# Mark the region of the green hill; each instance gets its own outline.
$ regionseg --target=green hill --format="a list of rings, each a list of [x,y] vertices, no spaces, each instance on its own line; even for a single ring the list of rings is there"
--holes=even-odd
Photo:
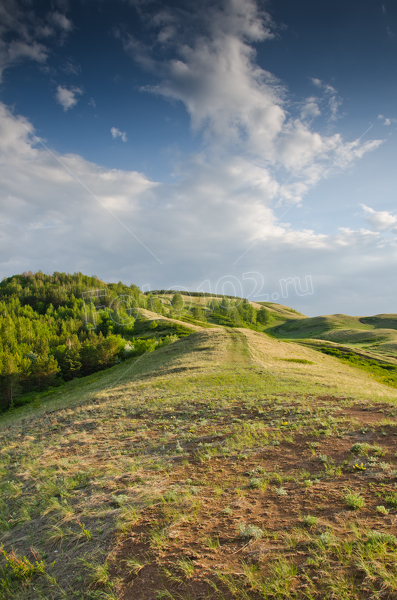
[[[255,305],[262,306],[266,307],[271,312],[277,320],[303,319],[308,317],[289,307],[277,303],[269,302],[259,302],[257,303],[252,303]]]
[[[37,393],[61,386],[70,381],[107,369],[129,358],[161,347],[197,328],[211,328],[220,326],[243,327],[263,331],[273,318],[272,311],[260,306],[256,308],[249,301],[228,296],[213,298],[197,292],[191,295],[169,294],[165,291],[143,294],[136,285],[108,284],[95,277],[88,277],[80,273],[69,274],[57,272],[50,276],[40,272],[17,275],[0,282],[0,411],[33,401]]]
[[[0,597],[5,600],[68,599],[140,600],[157,599],[257,600],[264,599],[394,598],[397,592],[397,497],[396,493],[397,371],[392,359],[366,360],[367,352],[336,342],[314,338],[279,339],[248,327],[225,327],[209,321],[190,323],[163,314],[162,306],[141,307],[133,328],[134,343],[148,344],[146,350],[84,377],[75,377],[57,387],[36,392],[34,401],[0,414]],[[340,314],[312,319],[303,317],[272,328],[283,334],[356,330],[350,336],[394,330]],[[394,319],[382,314],[383,323]],[[168,336],[166,345],[158,341]]]
[[[397,316],[384,314],[371,317],[353,317],[345,315],[338,314],[309,318],[290,320],[268,330],[281,339],[316,339],[328,341],[343,345],[349,348],[354,348],[385,356],[388,355],[392,358],[397,358],[396,346],[397,342]]]
[[[256,590],[283,590],[284,597],[301,597],[301,580],[320,598],[328,598],[337,577],[352,586],[365,577],[348,548],[347,541],[357,549],[380,590],[393,572],[395,545],[386,517],[376,510],[378,505],[391,515],[395,513],[392,469],[397,467],[393,449],[397,432],[396,390],[375,381],[370,375],[312,349],[284,342],[247,329],[218,328],[202,329],[155,352],[144,354],[84,379],[72,381],[35,404],[5,414],[0,424],[2,467],[0,472],[3,555],[0,567],[2,598],[136,598],[159,597],[258,598]],[[368,470],[383,486],[369,487],[364,475]],[[321,555],[323,577],[319,585],[317,561]],[[386,453],[387,469],[376,457]],[[348,508],[361,502],[366,502],[361,509]],[[344,516],[335,528],[335,520],[341,512]],[[290,550],[299,544],[299,554]],[[355,441],[358,451],[350,452]]]

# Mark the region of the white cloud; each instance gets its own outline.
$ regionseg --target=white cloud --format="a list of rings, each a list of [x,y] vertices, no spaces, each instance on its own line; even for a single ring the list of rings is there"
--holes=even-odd
[[[317,87],[322,90],[325,98],[327,102],[329,111],[329,116],[328,120],[331,122],[335,121],[340,118],[339,113],[338,115],[339,107],[343,104],[342,99],[338,96],[338,92],[334,87],[329,84],[325,83],[321,80],[317,78],[312,78],[312,83]]]
[[[62,106],[65,112],[76,105],[78,101],[78,96],[82,94],[83,92],[82,88],[76,87],[67,88],[58,84],[56,92],[56,99],[58,103]]]
[[[318,103],[318,99],[314,97],[306,98],[305,104],[304,102],[301,112],[301,118],[304,120],[308,120],[310,121],[316,117],[321,115],[321,111]]]
[[[362,208],[364,209],[366,222],[370,225],[372,229],[379,232],[383,232],[391,229],[397,234],[397,217],[393,215],[387,211],[376,211],[370,207],[362,204]]]
[[[35,42],[28,43],[21,41],[12,41],[8,46],[8,59],[10,63],[14,63],[21,59],[25,58],[29,59],[34,60],[41,63],[46,61],[47,57],[47,51],[46,47],[42,44]]]
[[[273,205],[282,194],[287,194],[287,184],[278,183],[270,170],[241,156],[209,157],[204,153],[192,156],[175,167],[175,183],[166,185],[151,181],[142,173],[100,167],[75,154],[61,155],[49,153],[29,132],[34,128],[25,118],[14,116],[5,106],[0,105],[0,276],[31,269],[99,272],[103,278],[147,283],[149,278],[153,287],[185,284],[192,288],[209,278],[214,286],[220,276],[234,273],[242,282],[242,274],[249,270],[267,274],[267,281],[312,274],[314,283],[325,274],[341,281],[341,262],[347,280],[360,269],[362,257],[375,260],[380,252],[378,269],[383,268],[384,260],[393,265],[393,247],[377,248],[382,240],[380,232],[343,230],[332,236],[278,222]],[[256,242],[255,251],[232,268],[233,262]],[[284,303],[296,305],[295,298]],[[159,264],[153,255],[157,256],[163,264]]]
[[[76,155],[70,154],[61,156],[46,150],[28,131],[34,131],[33,126],[23,117],[13,115],[4,105],[0,103],[0,212],[1,216],[0,249],[2,272],[8,272],[7,263],[15,265],[18,260],[20,265],[33,261],[44,261],[64,262],[67,269],[67,263],[84,262],[106,250],[113,254],[121,251],[120,238],[126,243],[135,246],[135,251],[145,250],[125,228],[142,235],[133,219],[136,219],[141,227],[143,221],[141,204],[150,199],[150,194],[158,185],[139,172],[103,168]],[[150,236],[150,231],[147,227],[142,236]],[[37,224],[44,224],[45,234]]]
[[[79,64],[72,60],[67,60],[61,68],[65,73],[72,75],[80,75],[82,70],[80,64]]]
[[[119,128],[113,127],[112,127],[110,131],[113,138],[115,139],[118,137],[120,137],[123,142],[127,142],[128,140],[126,132],[123,132],[118,129]]]
[[[387,118],[383,116],[385,115],[380,114],[379,116],[378,114],[378,119],[379,119],[383,120],[383,124],[386,126],[390,126],[393,123],[397,123],[397,119],[395,118]]]
[[[193,130],[204,135],[203,151],[175,163],[173,185],[150,181],[143,173],[102,168],[76,155],[52,156],[26,132],[33,126],[0,104],[0,189],[1,217],[0,250],[2,274],[8,275],[30,269],[98,272],[105,278],[147,283],[149,277],[156,287],[183,283],[192,288],[209,278],[213,282],[232,271],[241,278],[244,271],[258,271],[277,278],[311,274],[352,288],[352,275],[363,269],[362,260],[378,259],[376,277],[384,265],[397,264],[393,242],[380,231],[341,230],[335,235],[316,232],[314,228],[294,227],[277,219],[277,207],[282,204],[288,207],[299,202],[317,182],[341,169],[347,168],[379,145],[380,141],[346,141],[340,134],[322,135],[313,128],[311,121],[324,106],[333,97],[338,97],[335,89],[318,80],[325,99],[310,98],[298,107],[301,114],[291,113],[292,103],[285,85],[256,63],[252,44],[273,37],[272,20],[250,0],[225,0],[220,4],[198,5],[191,24],[185,12],[153,20],[150,25],[156,50],[167,44],[167,59],[158,62],[156,52],[127,36],[123,38],[125,48],[158,79],[158,84],[144,89],[170,100],[183,102],[190,116]],[[64,110],[74,105],[80,92],[59,86],[63,90]],[[110,131],[113,138],[126,141],[126,134],[114,126]],[[159,40],[159,32],[168,26],[174,27],[174,34]],[[256,249],[243,257],[234,271],[233,264],[254,243]],[[161,268],[151,253],[161,259]],[[380,243],[389,245],[384,249],[377,248]]]
[[[58,44],[63,42],[67,34],[72,28],[72,23],[65,15],[58,11],[54,12],[49,12],[45,18],[38,17],[31,6],[27,9],[27,5],[19,0],[1,0],[0,5],[0,80],[5,69],[9,68],[24,60],[30,60],[43,63],[47,60],[50,50],[47,43],[50,39]]]
[[[49,21],[51,22],[60,29],[65,31],[67,32],[72,30],[73,29],[73,25],[71,21],[63,14],[57,11],[49,14]]]
[[[253,0],[224,0],[216,5],[199,6],[191,17],[182,17],[177,11],[173,19],[167,12],[167,24],[170,20],[179,33],[169,43],[169,52],[174,54],[167,60],[157,62],[155,50],[158,40],[154,36],[152,48],[118,32],[124,43],[125,48],[143,68],[151,71],[160,79],[156,85],[146,86],[143,91],[160,95],[171,101],[182,101],[190,115],[192,130],[203,134],[208,154],[230,156],[237,155],[261,165],[278,185],[279,197],[274,200],[300,203],[303,195],[321,179],[342,168],[346,168],[365,153],[379,145],[379,140],[370,144],[358,141],[345,142],[339,134],[324,136],[313,130],[310,122],[321,113],[318,98],[308,98],[301,109],[300,119],[286,110],[289,106],[288,91],[284,84],[273,75],[256,64],[252,43],[273,38],[273,24],[269,15],[260,11]],[[322,91],[328,110],[330,122],[336,120],[341,101],[334,87],[314,78],[313,83]],[[154,16],[150,24],[154,29],[165,21],[162,11],[160,21]],[[287,173],[288,184],[280,178],[281,170]]]

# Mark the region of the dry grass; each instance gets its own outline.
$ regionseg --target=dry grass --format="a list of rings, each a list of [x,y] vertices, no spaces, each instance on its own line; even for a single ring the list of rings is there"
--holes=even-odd
[[[69,387],[34,409],[30,407],[5,416],[0,428],[0,525],[5,554],[0,561],[0,596],[7,599],[116,598],[120,600],[158,598],[259,598],[396,598],[397,588],[395,526],[397,512],[396,393],[362,373],[312,349],[273,339],[253,331],[216,328],[198,331],[175,343]],[[357,510],[349,508],[346,499],[351,490],[365,500]],[[285,362],[290,358],[305,359],[315,364]],[[27,575],[21,577],[18,564],[25,565]]]

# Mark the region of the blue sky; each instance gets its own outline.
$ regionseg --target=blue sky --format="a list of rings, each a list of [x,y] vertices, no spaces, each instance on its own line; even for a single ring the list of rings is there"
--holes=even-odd
[[[311,315],[332,313],[369,314],[395,311],[395,284],[397,217],[395,174],[397,112],[397,5],[389,1],[330,2],[283,0],[263,3],[252,0],[216,0],[197,3],[142,0],[81,0],[36,3],[19,0],[3,0],[0,9],[0,204],[0,275],[4,277],[27,270],[95,273],[106,281],[132,282],[151,290],[172,287],[221,292],[249,295],[256,281],[256,300],[275,299]]]

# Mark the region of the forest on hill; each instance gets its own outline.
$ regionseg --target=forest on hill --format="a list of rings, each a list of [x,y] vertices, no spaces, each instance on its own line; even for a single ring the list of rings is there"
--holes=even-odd
[[[70,274],[56,272],[51,275],[40,272],[34,273],[30,272],[4,279],[0,284],[0,412],[32,400],[37,392],[60,385],[73,379],[86,376],[110,367],[117,363],[169,343],[190,332],[181,325],[169,322],[165,325],[146,320],[140,316],[140,309],[147,309],[162,317],[169,317],[190,323],[205,325],[207,321],[229,326],[244,326],[254,328],[271,320],[270,313],[264,308],[258,311],[246,300],[224,297],[216,299],[209,298],[205,307],[190,305],[186,307],[181,294],[176,292],[170,300],[156,292],[145,294],[135,285],[126,286],[122,283],[104,283],[95,276],[89,277],[79,273]]]

